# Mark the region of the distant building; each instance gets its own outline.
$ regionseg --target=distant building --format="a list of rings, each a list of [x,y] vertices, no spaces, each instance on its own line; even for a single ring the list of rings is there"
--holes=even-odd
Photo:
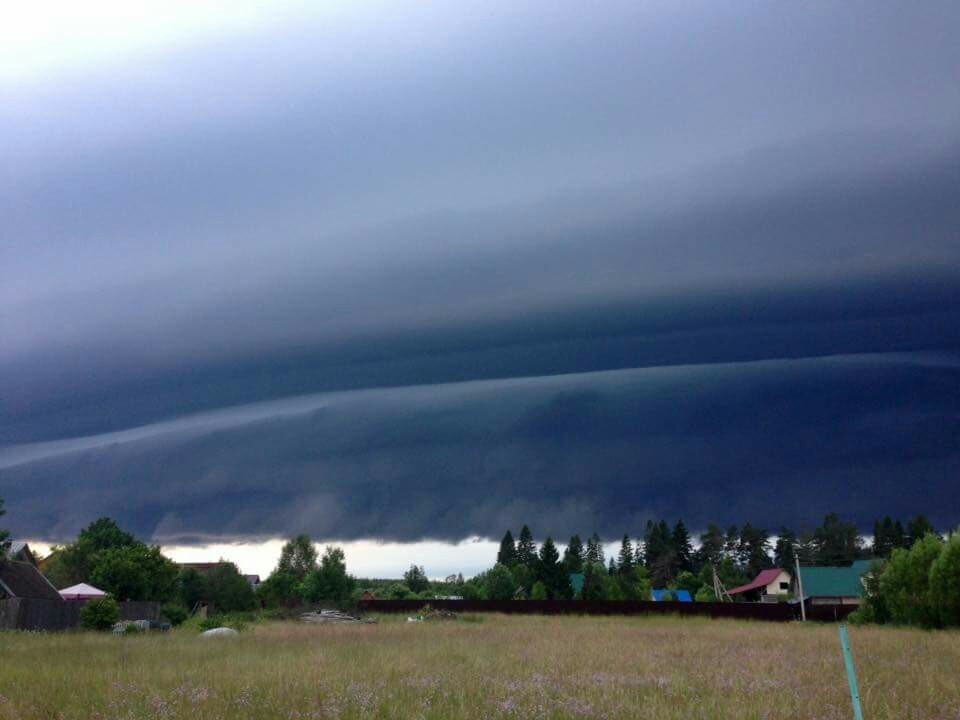
[[[247,580],[250,585],[252,589],[256,590],[259,585],[261,584],[261,580],[259,574],[246,574],[242,576]]]
[[[669,601],[684,602],[694,602],[688,590],[654,589],[651,592],[651,600],[659,602]]]
[[[800,578],[804,597],[812,604],[841,604],[858,605],[862,603],[865,592],[863,576],[870,571],[871,560],[859,560],[848,566],[831,567],[819,566],[800,567]],[[798,583],[794,582],[794,593],[799,597]]]
[[[0,600],[9,599],[38,599],[62,601],[61,595],[37,567],[29,562],[6,560],[0,563]]]
[[[729,590],[729,595],[736,600],[753,602],[767,600],[776,600],[778,596],[783,596],[790,593],[792,578],[791,574],[782,568],[772,568],[761,571],[754,580],[746,584]]]

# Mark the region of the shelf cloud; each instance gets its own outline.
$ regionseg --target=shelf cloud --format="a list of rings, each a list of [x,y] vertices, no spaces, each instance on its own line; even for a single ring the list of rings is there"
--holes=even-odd
[[[549,532],[635,532],[652,515],[767,525],[813,523],[823,511],[843,509],[865,524],[877,514],[923,511],[950,525],[960,518],[950,479],[958,476],[960,330],[960,47],[949,31],[960,23],[957,3],[788,6],[612,2],[599,11],[554,3],[467,2],[406,7],[359,3],[316,10],[285,3],[282,13],[257,4],[223,32],[205,16],[201,27],[133,37],[119,50],[70,67],[57,59],[0,76],[0,490],[16,533],[62,540],[98,515],[111,514],[144,535],[176,541],[264,537],[304,530],[323,537],[456,540],[530,522]]]

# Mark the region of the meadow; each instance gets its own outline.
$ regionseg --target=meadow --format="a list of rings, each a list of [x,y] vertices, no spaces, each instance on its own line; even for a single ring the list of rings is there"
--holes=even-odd
[[[187,718],[194,720],[257,718],[645,718],[688,720],[700,718],[852,718],[836,625],[758,623],[669,618],[559,617],[485,615],[458,621],[408,624],[401,618],[385,618],[377,625],[318,626],[271,621],[251,626],[236,638],[206,639],[187,629],[139,637],[89,633],[0,633],[0,719],[97,718]],[[960,634],[874,627],[850,629],[867,719],[956,720],[960,715]]]

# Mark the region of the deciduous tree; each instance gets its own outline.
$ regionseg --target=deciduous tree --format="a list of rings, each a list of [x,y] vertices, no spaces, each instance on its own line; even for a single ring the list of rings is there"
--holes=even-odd
[[[317,568],[317,551],[308,535],[301,534],[287,542],[282,549],[280,558],[275,572],[288,574],[302,581],[307,574]]]

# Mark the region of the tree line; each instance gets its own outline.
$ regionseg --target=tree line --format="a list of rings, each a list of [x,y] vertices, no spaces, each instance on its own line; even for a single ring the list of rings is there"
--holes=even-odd
[[[700,536],[696,548],[682,519],[671,526],[664,520],[648,520],[643,536],[633,541],[628,533],[623,534],[618,552],[606,559],[602,540],[595,531],[585,544],[579,534],[572,535],[560,559],[554,540],[548,536],[539,551],[528,524],[523,526],[517,539],[509,529],[501,539],[495,567],[479,576],[479,595],[492,598],[521,597],[572,598],[569,574],[584,573],[583,599],[648,599],[650,587],[687,591],[699,601],[714,600],[714,571],[727,589],[747,583],[762,570],[774,567],[792,568],[798,558],[801,565],[847,565],[861,558],[888,558],[894,550],[908,548],[935,529],[922,514],[904,523],[888,516],[875,522],[873,543],[860,536],[856,524],[844,521],[835,513],[829,513],[819,527],[797,533],[786,527],[780,527],[775,540],[769,530],[748,523],[724,529],[712,522]]]

